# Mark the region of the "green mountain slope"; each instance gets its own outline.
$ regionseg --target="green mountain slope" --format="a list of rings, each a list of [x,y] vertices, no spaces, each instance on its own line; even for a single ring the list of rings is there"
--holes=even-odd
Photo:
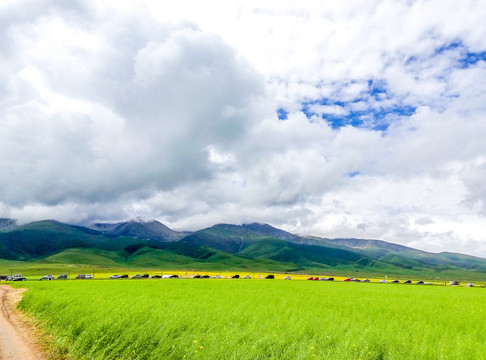
[[[125,263],[127,259],[127,254],[123,251],[112,251],[93,248],[70,248],[72,249],[67,249],[38,261],[38,263],[49,264],[79,264],[96,265],[100,264],[111,267],[118,266]]]
[[[54,221],[42,221],[20,226],[5,225],[0,232],[0,259],[17,267],[19,261],[41,264],[80,264],[102,266],[139,268],[150,267],[172,269],[186,268],[216,270],[235,269],[282,271],[311,271],[325,273],[355,274],[359,272],[383,276],[387,274],[438,277],[444,275],[464,278],[463,274],[486,275],[486,259],[453,253],[442,253],[436,254],[378,240],[348,239],[325,239],[314,237],[300,237],[265,224],[256,223],[243,225],[220,224],[191,233],[176,241],[183,233],[175,232],[159,222],[131,222],[100,225],[98,229],[69,225]]]
[[[271,238],[266,238],[250,245],[237,254],[255,258],[266,258],[278,261],[292,262],[300,266],[302,269],[312,267],[356,266],[357,268],[370,267],[381,269],[389,268],[389,265],[365,256],[347,250],[311,245],[293,243]]]
[[[83,247],[93,247],[108,250],[118,250],[135,243],[151,245],[155,241],[139,239],[128,237],[120,237],[112,238],[101,235],[100,232],[81,227],[68,225],[55,221],[48,220],[32,223],[9,230],[0,232],[0,258],[12,260],[30,260],[45,257],[65,249]]]
[[[59,253],[50,256],[36,262],[39,264],[69,264],[100,265],[112,268],[144,268],[179,269],[222,270],[235,270],[240,269],[255,270],[290,271],[296,268],[295,264],[265,259],[252,259],[241,256],[237,256],[208,248],[202,248],[197,251],[191,251],[192,256],[179,254],[169,250],[142,247],[131,254],[124,251],[111,251],[92,248],[77,248],[64,250]]]
[[[379,240],[349,239],[334,239],[327,242],[329,244],[354,251],[361,254],[381,261],[411,269],[420,268],[446,270],[465,269],[486,272],[486,259],[472,256],[445,252],[441,253],[432,253],[415,249],[400,245],[394,244]]]

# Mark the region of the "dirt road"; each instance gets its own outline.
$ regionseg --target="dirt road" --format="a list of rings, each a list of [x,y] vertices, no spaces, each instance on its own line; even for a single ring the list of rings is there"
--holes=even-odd
[[[7,285],[0,285],[0,360],[14,359],[15,360],[42,360],[45,358],[41,349],[36,343],[36,337],[25,318],[15,307],[21,299],[25,289],[15,289]]]

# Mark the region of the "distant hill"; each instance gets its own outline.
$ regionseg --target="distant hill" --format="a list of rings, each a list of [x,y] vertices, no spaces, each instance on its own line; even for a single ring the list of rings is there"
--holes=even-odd
[[[177,232],[157,221],[132,221],[113,223],[96,223],[87,227],[66,224],[52,220],[40,221],[19,226],[11,219],[0,219],[0,259],[39,263],[86,264],[109,266],[174,268],[225,269],[253,269],[275,271],[288,271],[355,274],[391,274],[418,277],[427,274],[431,277],[444,276],[462,278],[472,274],[486,274],[486,259],[454,253],[431,253],[379,240],[349,239],[330,239],[306,236],[298,236],[266,224],[256,223],[239,225],[219,224],[193,232]]]
[[[340,245],[364,255],[392,264],[402,266],[406,268],[423,267],[433,269],[446,269],[457,268],[482,271],[486,272],[486,259],[472,256],[446,252],[440,253],[432,253],[408,247],[379,240],[372,240],[354,239],[351,238],[347,239],[334,239],[329,241],[330,244]]]

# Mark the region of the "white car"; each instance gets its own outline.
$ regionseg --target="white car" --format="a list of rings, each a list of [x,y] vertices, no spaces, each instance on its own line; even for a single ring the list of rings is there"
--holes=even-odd
[[[474,284],[472,283],[468,283],[467,286],[470,287],[474,287]]]
[[[243,279],[249,279],[253,278],[249,275],[245,276],[244,275]]]
[[[92,279],[95,277],[93,275],[89,274],[87,275],[86,275],[85,279]]]
[[[285,275],[284,280],[291,280],[291,276],[286,276]]]
[[[380,283],[387,283],[387,280],[386,279],[382,279],[381,281],[380,279]]]
[[[121,277],[118,275],[113,275],[108,278],[110,279],[118,279]]]
[[[213,276],[213,279],[224,279],[225,277],[220,275],[217,275]]]

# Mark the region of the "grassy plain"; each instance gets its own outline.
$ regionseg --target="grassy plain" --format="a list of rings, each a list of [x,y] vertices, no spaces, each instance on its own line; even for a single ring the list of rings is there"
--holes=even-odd
[[[30,289],[19,306],[39,321],[49,334],[54,336],[53,344],[58,353],[73,359],[358,359],[480,359],[486,352],[486,316],[484,308],[486,289],[457,287],[353,283],[269,280],[157,280],[145,280],[25,282],[14,286],[25,286]]]

